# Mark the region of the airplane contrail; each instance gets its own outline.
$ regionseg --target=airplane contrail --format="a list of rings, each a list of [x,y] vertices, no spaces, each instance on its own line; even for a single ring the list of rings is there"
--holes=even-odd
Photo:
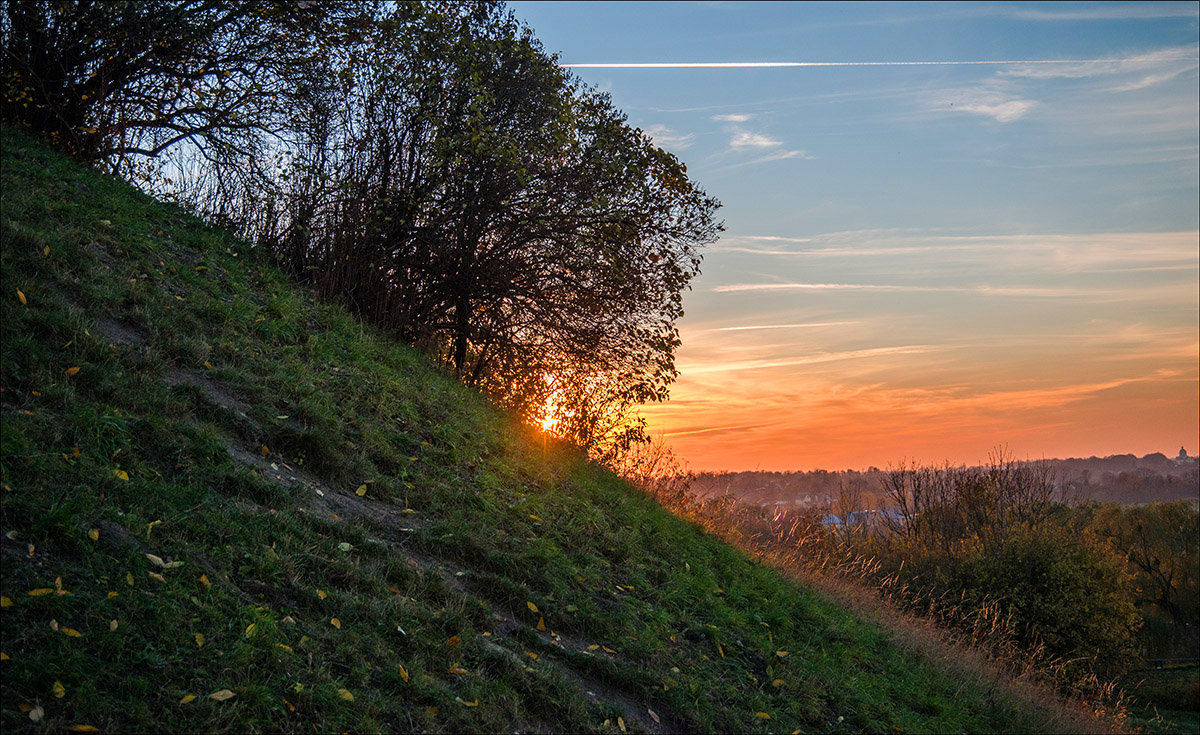
[[[1054,60],[977,60],[955,61],[859,61],[837,62],[646,62],[624,63],[569,63],[560,65],[567,68],[633,68],[656,69],[701,68],[771,68],[804,67],[847,67],[980,65],[1076,64],[1113,63],[1114,59],[1058,59]]]

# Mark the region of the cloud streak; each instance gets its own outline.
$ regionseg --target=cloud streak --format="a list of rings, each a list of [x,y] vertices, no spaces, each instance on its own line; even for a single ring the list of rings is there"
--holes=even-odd
[[[1108,291],[1085,289],[993,286],[989,285],[963,286],[894,285],[882,284],[831,283],[752,283],[730,284],[714,287],[711,291],[721,293],[763,291],[806,290],[811,291],[867,291],[909,293],[976,293],[988,295],[1047,297],[1100,296],[1111,295]]]
[[[933,60],[911,61],[852,61],[830,62],[645,62],[619,63],[569,63],[560,65],[566,68],[647,69],[668,69],[765,68],[826,68],[849,67],[894,67],[917,66],[968,66],[1041,65],[1094,64],[1111,63],[1112,59],[1077,59],[1017,60]]]
[[[763,369],[809,365],[838,361],[873,358],[897,355],[909,355],[952,350],[956,347],[941,345],[903,345],[899,346],[830,352],[824,352],[795,358],[746,360],[718,363],[709,363],[687,368],[685,373],[692,374]]]
[[[765,135],[741,129],[735,128],[729,144],[731,148],[737,149],[756,148],[764,148],[775,147],[781,145],[781,141],[773,139]]]
[[[694,134],[678,134],[672,129],[664,125],[656,124],[646,128],[644,132],[649,135],[656,145],[681,150],[689,148],[694,138]]]
[[[805,328],[816,328],[838,326],[844,326],[860,324],[861,322],[856,320],[848,321],[811,322],[803,323],[779,324],[752,325],[714,328],[706,331],[719,332],[756,330],[788,329]]]

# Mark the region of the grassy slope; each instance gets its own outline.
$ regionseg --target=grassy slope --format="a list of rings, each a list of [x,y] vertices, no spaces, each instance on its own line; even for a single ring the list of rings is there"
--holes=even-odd
[[[960,683],[892,646],[885,635],[671,515],[617,479],[533,434],[433,369],[420,355],[365,328],[339,309],[316,303],[244,245],[178,211],[5,131],[3,139],[2,389],[3,673],[0,728],[57,732],[79,723],[110,730],[559,730],[938,731],[1038,729],[1038,715]],[[222,688],[237,694],[225,702],[208,698]],[[44,708],[37,724],[21,709]]]

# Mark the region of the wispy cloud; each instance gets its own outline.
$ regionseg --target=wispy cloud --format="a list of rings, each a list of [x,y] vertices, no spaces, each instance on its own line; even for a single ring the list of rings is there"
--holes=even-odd
[[[720,122],[741,123],[748,121],[754,117],[752,114],[739,113],[737,114],[718,114],[711,117],[712,120]]]
[[[1088,272],[1137,269],[1197,269],[1196,250],[1200,232],[1069,233],[982,235],[945,235],[887,231],[832,233],[800,238],[765,236],[731,236],[723,239],[713,252],[732,252],[792,258],[844,259],[918,256],[978,260],[982,257],[993,267],[997,264],[1052,270],[1056,272]],[[759,247],[758,242],[796,243],[803,246],[794,249]],[[827,243],[839,243],[833,247],[821,247]]]
[[[791,329],[823,328],[827,327],[857,325],[862,322],[853,319],[852,321],[836,321],[781,324],[750,325],[727,327],[714,328],[706,331],[719,332],[758,330]]]
[[[793,283],[748,283],[730,284],[714,287],[711,291],[721,293],[766,291],[854,291],[908,293],[968,293],[995,296],[1046,298],[1116,298],[1130,294],[1108,289],[1070,288],[1064,287],[1028,287],[983,285],[959,286],[905,285],[845,283]],[[1144,298],[1157,298],[1146,294]]]
[[[1011,68],[999,70],[996,76],[1037,79],[1086,78],[1147,71],[1157,67],[1168,66],[1172,68],[1169,78],[1197,66],[1198,45],[1170,47],[1138,54],[1054,65],[1040,65],[1017,63]]]
[[[904,345],[899,346],[830,352],[823,352],[805,356],[779,359],[762,359],[706,363],[688,368],[687,372],[692,374],[699,373],[724,372],[809,365],[837,361],[873,358],[896,355],[909,355],[950,350],[956,347],[942,345]]]
[[[1197,18],[1200,13],[1195,7],[1182,4],[1158,4],[1137,2],[1132,4],[1109,6],[1096,6],[1066,9],[1039,9],[1028,6],[1022,7],[1009,7],[1000,9],[1001,14],[1025,20],[1046,21],[1111,20],[1168,18],[1183,17]]]
[[[698,428],[692,427],[686,427],[676,430],[664,432],[664,436],[677,437],[688,435],[715,434],[725,434],[735,432],[740,432],[763,427],[765,424],[744,424],[716,427],[702,427]]]
[[[812,160],[814,157],[808,154],[808,152],[803,150],[784,150],[782,151],[777,151],[761,157],[729,165],[723,168],[731,169],[782,160],[793,159]]]
[[[680,134],[668,127],[661,124],[655,124],[647,127],[644,132],[651,137],[655,144],[661,147],[671,148],[683,150],[689,147],[692,143],[694,138],[694,134]]]
[[[731,148],[737,149],[754,148],[767,148],[782,145],[781,141],[773,139],[765,135],[758,133],[738,128],[734,128],[732,137],[729,144]]]
[[[1020,119],[1036,107],[1038,103],[1034,100],[1023,98],[997,84],[985,84],[974,87],[946,90],[933,97],[929,103],[930,108],[936,111],[979,115],[989,117],[1000,123],[1008,123]]]

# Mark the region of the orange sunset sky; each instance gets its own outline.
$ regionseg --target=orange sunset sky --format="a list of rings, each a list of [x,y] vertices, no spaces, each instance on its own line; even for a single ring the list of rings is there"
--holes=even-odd
[[[603,91],[661,146],[686,161],[690,177],[723,202],[724,236],[706,250],[702,273],[684,299],[677,381],[668,402],[643,408],[650,429],[696,470],[881,468],[903,461],[977,463],[1001,445],[1021,459],[1200,450],[1200,8],[1196,3],[537,3],[516,1],[510,5],[574,74]]]

